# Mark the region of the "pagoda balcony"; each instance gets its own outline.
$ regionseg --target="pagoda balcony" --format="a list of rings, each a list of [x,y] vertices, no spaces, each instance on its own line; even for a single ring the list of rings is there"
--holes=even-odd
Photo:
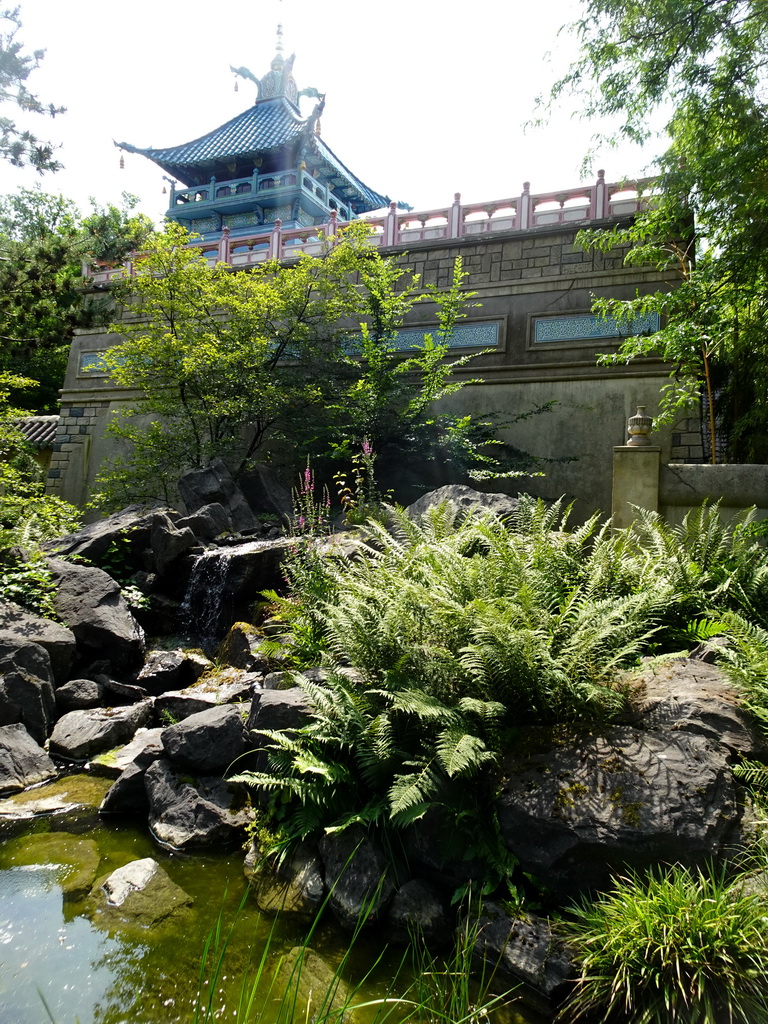
[[[254,201],[260,206],[268,208],[281,205],[289,195],[293,196],[299,191],[324,213],[334,212],[343,220],[349,219],[351,214],[349,207],[321,182],[315,179],[306,171],[297,168],[269,174],[261,174],[254,172],[252,176],[222,181],[212,178],[208,184],[179,189],[172,184],[168,216],[175,220],[194,219],[203,216],[212,209],[225,215],[253,208]]]
[[[501,232],[531,231],[559,226],[584,226],[627,218],[645,209],[652,200],[653,178],[631,182],[607,183],[601,170],[594,185],[532,195],[526,182],[521,196],[488,202],[463,205],[457,192],[452,206],[421,212],[400,213],[393,202],[385,214],[364,218],[371,229],[370,245],[381,248],[406,248],[414,244],[478,236]],[[315,227],[283,229],[280,220],[258,232],[234,235],[226,228],[214,238],[193,243],[202,249],[209,264],[223,263],[234,268],[246,268],[273,259],[292,259],[304,254],[318,256],[344,223],[334,210],[326,223]],[[134,272],[133,262],[117,267],[83,264],[83,276],[91,279],[93,285],[103,287]],[[249,178],[218,184],[216,188],[253,181]],[[187,202],[196,204],[221,200],[187,198]],[[206,187],[183,190],[184,194],[206,192]],[[295,189],[295,185],[280,185],[268,187]],[[322,190],[323,186],[310,178],[309,182]],[[258,177],[278,179],[280,175]]]

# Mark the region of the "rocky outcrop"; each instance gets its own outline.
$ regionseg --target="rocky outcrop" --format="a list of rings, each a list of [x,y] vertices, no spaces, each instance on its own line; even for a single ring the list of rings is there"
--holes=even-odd
[[[11,646],[19,640],[36,643],[48,653],[55,682],[64,682],[76,654],[76,643],[74,634],[63,625],[29,611],[10,601],[0,601],[0,641]]]
[[[173,882],[165,870],[152,858],[144,858],[130,862],[99,881],[92,889],[90,899],[94,923],[106,927],[127,922],[143,930],[153,929],[172,916],[176,916],[192,904],[192,898]]]
[[[322,905],[325,894],[322,866],[316,849],[308,843],[299,843],[288,858],[277,860],[265,856],[253,840],[249,845],[244,864],[244,873],[251,883],[259,910],[269,914],[286,913],[309,919],[314,918]]]
[[[393,940],[405,944],[410,942],[414,934],[421,935],[430,949],[437,948],[450,942],[453,929],[453,919],[449,911],[446,899],[431,884],[419,879],[411,879],[402,885],[394,895],[387,913],[388,932]]]
[[[611,873],[633,867],[640,869],[662,861],[701,864],[717,858],[733,838],[740,811],[733,779],[723,751],[702,737],[681,732],[662,735],[630,727],[615,726],[600,733],[531,730],[526,750],[515,751],[504,759],[501,793],[496,806],[505,844],[519,860],[522,868],[545,880],[556,895],[568,896],[582,890],[606,887]]]
[[[250,672],[268,673],[269,669],[269,660],[260,650],[263,639],[263,635],[258,632],[256,628],[248,623],[238,622],[233,624],[220,646],[217,655],[217,660],[221,663]]]
[[[84,658],[107,657],[115,669],[125,669],[140,663],[144,651],[143,634],[132,615],[117,583],[106,573],[97,568],[54,559],[48,563],[56,584],[54,606],[58,616],[75,635],[79,654]]]
[[[768,758],[768,745],[755,720],[741,706],[742,697],[737,686],[717,667],[697,658],[681,658],[656,664],[652,662],[628,680],[636,694],[635,701],[637,710],[631,719],[644,729],[664,734],[685,732],[705,738],[725,750],[728,756],[760,760]]]
[[[465,512],[491,513],[503,517],[517,511],[518,499],[499,492],[490,493],[480,492],[466,485],[452,484],[438,488],[423,495],[407,507],[406,511],[411,518],[417,518],[427,513],[429,509],[446,502]]]
[[[163,844],[180,850],[234,843],[242,840],[244,829],[249,819],[244,803],[242,790],[229,785],[218,777],[190,777],[187,773],[175,768],[166,759],[159,759],[146,770],[145,784],[150,806],[149,824],[154,835]]]
[[[387,873],[388,862],[383,850],[378,843],[371,839],[358,826],[351,826],[340,833],[322,836],[319,845],[320,853],[323,863],[325,885],[329,893],[328,904],[334,915],[345,928],[354,928],[365,913],[367,921],[374,922],[380,917],[394,894],[395,885]]]
[[[473,958],[482,965],[485,976],[493,975],[498,985],[504,982],[511,987],[524,983],[527,1000],[542,1009],[549,1010],[560,1000],[573,973],[573,965],[566,946],[555,937],[548,922],[529,914],[524,920],[512,918],[500,905],[490,902],[483,905],[482,914],[469,923],[469,934],[474,935]]]
[[[124,707],[94,709],[68,712],[57,722],[49,741],[50,752],[75,761],[81,761],[125,743],[132,739],[138,728],[148,725],[152,714],[152,701],[143,701],[138,704]]]
[[[14,637],[0,640],[0,725],[19,723],[23,724],[34,741],[42,746],[45,742],[55,716],[55,702],[52,671],[49,655],[40,645],[31,641]]]
[[[0,726],[0,796],[4,796],[55,777],[56,769],[48,754],[33,740],[23,725],[19,724]]]
[[[149,509],[140,505],[134,505],[87,525],[76,532],[46,543],[45,548],[53,554],[61,556],[75,555],[100,565],[112,544],[119,543],[123,545],[125,557],[139,568],[142,552],[150,547],[150,538],[153,525],[158,515],[163,514],[172,521],[180,518],[180,514],[175,510],[161,506]]]
[[[192,514],[203,508],[212,504],[218,504],[224,509],[233,529],[237,533],[249,533],[259,529],[260,525],[250,508],[243,494],[222,459],[213,459],[207,468],[191,470],[183,475],[178,483],[178,489],[188,513]]]
[[[162,732],[162,743],[167,756],[177,765],[201,775],[224,774],[246,750],[243,714],[240,708],[229,705],[210,708],[185,718],[182,722],[168,727]]]

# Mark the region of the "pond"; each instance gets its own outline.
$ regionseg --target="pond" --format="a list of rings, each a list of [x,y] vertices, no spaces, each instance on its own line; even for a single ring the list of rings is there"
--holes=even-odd
[[[75,775],[0,802],[0,1024],[133,1024],[193,1024],[200,991],[207,1004],[212,978],[215,989],[211,1000],[216,1020],[238,1021],[238,1003],[244,977],[253,976],[272,929],[274,933],[267,957],[269,976],[280,955],[303,942],[308,925],[264,917],[246,895],[242,850],[221,854],[178,855],[160,849],[140,825],[99,819],[95,810],[111,780]],[[88,894],[94,876],[97,882],[117,868],[145,856],[156,859],[172,879],[192,900],[190,907],[152,927],[101,916]],[[404,953],[400,948],[383,952],[373,930],[355,946],[343,972],[352,984],[364,976],[378,962],[354,1001],[363,1002],[385,996]],[[333,971],[345,955],[350,938],[324,918],[311,940]],[[201,972],[204,946],[220,920],[224,937],[233,928],[222,969],[217,978],[210,968]],[[502,1024],[543,1024],[543,1020],[515,1007],[504,1010]],[[376,1016],[374,1010],[357,1011],[354,1018],[368,1024]],[[11,809],[16,817],[25,806],[30,813],[26,821],[7,820]],[[407,967],[401,986],[408,984]]]

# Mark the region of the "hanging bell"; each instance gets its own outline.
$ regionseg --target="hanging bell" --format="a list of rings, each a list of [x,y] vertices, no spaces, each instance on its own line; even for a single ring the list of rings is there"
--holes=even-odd
[[[234,90],[236,94],[239,90],[239,85],[237,79],[235,79]]]
[[[121,152],[119,163],[119,167],[121,170],[124,169],[125,165],[124,157],[122,153]]]
[[[167,189],[165,185],[164,185],[162,189],[162,193],[163,195],[167,194]]]

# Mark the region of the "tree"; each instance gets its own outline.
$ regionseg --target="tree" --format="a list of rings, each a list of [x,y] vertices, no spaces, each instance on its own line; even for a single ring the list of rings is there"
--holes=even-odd
[[[33,412],[54,412],[58,405],[58,395],[65,372],[72,335],[76,328],[87,328],[109,320],[107,299],[83,296],[81,262],[86,256],[118,260],[144,241],[153,228],[148,218],[133,212],[138,199],[125,193],[122,206],[97,207],[92,199],[92,213],[84,219],[76,205],[62,196],[46,194],[39,188],[23,189],[0,199],[0,368],[34,379],[36,386],[13,391],[13,401]]]
[[[618,0],[587,0],[582,18],[572,27],[582,43],[581,56],[551,90],[550,104],[570,92],[579,96],[584,117],[607,113],[619,122],[615,137],[646,143],[651,134],[650,115],[656,108],[666,113],[667,146],[654,162],[659,173],[648,207],[631,228],[601,237],[589,232],[583,242],[607,247],[625,240],[636,246],[627,259],[649,261],[677,276],[679,287],[673,296],[668,290],[624,304],[601,303],[598,310],[625,319],[638,310],[656,309],[666,315],[666,326],[651,338],[628,338],[613,359],[626,360],[654,351],[668,359],[674,368],[663,402],[663,419],[672,419],[702,387],[709,395],[709,435],[713,461],[716,407],[730,428],[731,457],[768,458],[768,209],[768,7],[759,0],[651,0],[643,4]],[[678,242],[691,220],[696,225],[694,243]]]
[[[407,312],[424,296],[415,279],[370,246],[366,226],[357,224],[328,242],[323,257],[300,256],[289,265],[270,260],[246,272],[208,266],[201,249],[188,246],[189,237],[181,226],[170,223],[136,262],[136,275],[123,289],[127,318],[112,328],[126,337],[107,357],[113,381],[144,394],[133,410],[110,429],[131,447],[110,469],[104,481],[107,501],[156,497],[167,499],[182,469],[205,465],[214,455],[226,458],[237,473],[248,469],[254,458],[279,457],[302,464],[308,454],[350,456],[363,441],[396,454],[414,454],[417,438],[434,431],[436,420],[431,403],[463,386],[449,376],[465,359],[446,361],[451,327],[461,308],[461,274],[448,294],[435,296],[443,323],[440,334],[412,353],[399,352],[393,342]],[[471,447],[475,424],[466,417],[445,423]],[[152,417],[148,423],[136,420],[137,413]]]
[[[30,54],[24,52],[23,45],[16,37],[21,25],[19,18],[19,7],[0,10],[0,22],[4,23],[0,32],[0,104],[15,104],[22,112],[47,115],[53,117],[64,112],[64,108],[42,102],[37,96],[28,90],[26,83],[32,72],[38,68],[44,55],[45,50],[35,50]],[[55,147],[49,142],[43,142],[29,131],[17,125],[16,121],[6,116],[0,116],[0,157],[17,167],[31,165],[41,173],[61,169],[61,163],[54,159]]]

